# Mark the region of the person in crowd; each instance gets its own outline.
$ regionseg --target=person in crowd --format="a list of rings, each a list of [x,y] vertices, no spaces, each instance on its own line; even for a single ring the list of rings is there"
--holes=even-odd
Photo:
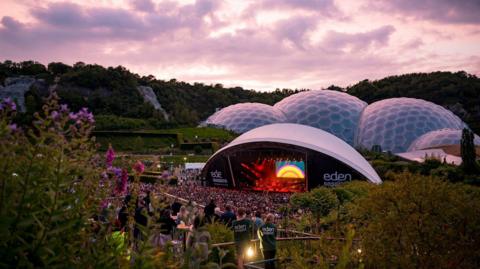
[[[208,260],[209,247],[211,239],[211,235],[205,226],[205,217],[197,215],[194,220],[192,230],[187,239],[187,247],[190,252],[190,259],[189,268],[199,268],[202,263]]]
[[[188,226],[189,224],[190,226],[189,214],[185,206],[181,206],[179,211],[177,215],[177,219],[176,220],[177,224],[183,223]]]
[[[276,243],[277,229],[274,223],[274,215],[269,213],[266,217],[265,222],[258,230],[258,237],[260,241],[260,246],[264,259],[267,260],[274,259],[276,255]],[[265,264],[265,269],[275,269],[275,265],[274,261],[267,261]]]
[[[131,195],[126,195],[124,199],[122,207],[119,212],[118,215],[119,226],[121,230],[125,231],[127,226],[128,218],[129,213],[128,212],[129,203],[131,199]]]
[[[171,215],[171,211],[168,209],[164,209],[161,213],[159,220],[158,219],[158,224],[160,224],[160,233],[167,236],[171,241],[172,238],[172,234],[175,227],[176,229],[176,222],[172,219]]]
[[[262,220],[260,211],[255,211],[254,216],[252,219],[253,221],[254,233],[254,237],[257,238],[257,232],[260,227],[264,224],[263,220]]]
[[[209,204],[204,208],[204,212],[206,219],[207,222],[212,222],[213,218],[215,212],[214,211],[216,207],[215,200],[211,199]]]
[[[226,206],[226,210],[221,216],[221,222],[227,226],[228,227],[232,227],[232,223],[236,218],[236,216],[232,209],[233,208],[229,205]]]
[[[177,200],[179,199],[175,199],[171,206],[172,214],[174,216],[176,216],[182,206],[182,204]]]
[[[219,222],[221,217],[222,212],[221,211],[219,207],[215,207],[214,211],[213,220],[215,222]]]
[[[234,238],[236,250],[237,258],[237,268],[242,269],[244,268],[243,264],[245,255],[250,244],[250,240],[252,239],[252,221],[246,217],[246,212],[244,208],[238,208],[238,216],[237,220],[233,221],[232,225],[234,234]]]
[[[153,212],[151,204],[151,191],[149,190],[147,190],[146,195],[143,200],[144,205],[149,215],[151,216]]]
[[[143,200],[137,199],[137,206],[135,210],[134,218],[135,222],[134,233],[134,238],[136,239],[143,240],[142,232],[141,230],[147,226],[148,220],[147,215],[148,213],[143,203]]]

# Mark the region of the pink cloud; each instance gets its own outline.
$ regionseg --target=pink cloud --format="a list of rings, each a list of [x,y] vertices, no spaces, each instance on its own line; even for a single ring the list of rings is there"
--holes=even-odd
[[[198,0],[189,4],[173,2],[132,1],[125,6],[87,6],[69,2],[54,2],[39,6],[24,7],[30,18],[0,15],[0,60],[38,60],[43,62],[62,61],[69,63],[80,61],[110,65],[123,65],[135,72],[140,72],[144,75],[152,74],[164,79],[176,78],[190,81],[256,87],[261,90],[276,88],[318,88],[336,84],[346,86],[364,78],[374,79],[389,75],[413,71],[456,70],[460,69],[479,74],[478,58],[474,58],[480,51],[464,44],[480,41],[480,33],[471,35],[472,29],[464,29],[459,26],[439,27],[434,21],[426,25],[419,16],[418,28],[415,20],[408,25],[384,13],[387,7],[360,12],[346,6],[338,7],[332,0],[310,1],[273,0],[256,1],[239,11],[232,3],[217,0]],[[255,14],[275,10],[282,15],[268,23],[259,23]],[[392,13],[407,12],[395,3],[390,8]],[[439,43],[444,47],[451,47],[451,51],[438,51]],[[452,9],[459,10],[458,4],[452,4]],[[468,48],[460,50],[456,46]]]

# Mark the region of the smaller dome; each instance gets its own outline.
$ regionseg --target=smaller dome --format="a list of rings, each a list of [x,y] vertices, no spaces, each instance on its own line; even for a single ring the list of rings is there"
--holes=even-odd
[[[243,133],[258,127],[269,124],[286,122],[286,117],[281,111],[269,105],[258,103],[241,103],[226,107],[216,112],[207,119],[202,125],[212,125],[222,127],[237,133]]]
[[[408,151],[414,151],[437,147],[441,146],[454,145],[460,145],[462,136],[462,130],[456,129],[444,128],[446,129],[442,129],[429,132],[421,136],[414,140],[408,149]],[[478,135],[474,135],[474,144],[480,146],[480,138]]]

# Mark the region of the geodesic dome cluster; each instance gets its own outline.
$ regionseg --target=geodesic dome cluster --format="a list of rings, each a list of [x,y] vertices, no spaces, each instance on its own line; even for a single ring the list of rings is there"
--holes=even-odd
[[[368,104],[355,97],[342,92],[327,90],[318,90],[316,91],[308,91],[299,93],[288,97],[275,104],[274,107],[279,109],[286,115],[288,122],[306,125],[318,128],[333,134],[353,146],[354,144],[354,139],[361,113]]]
[[[410,146],[409,145],[408,151],[413,151],[426,149],[441,146],[456,145],[460,144],[462,137],[462,130],[448,129],[441,129],[439,130],[431,131],[421,136],[414,140]],[[480,138],[478,135],[474,135],[474,144],[480,147]]]
[[[205,121],[203,125],[212,125],[221,127],[237,133],[242,133],[261,126],[276,123],[281,123],[286,122],[286,117],[282,112],[271,106],[258,103],[241,103],[226,107],[216,112]]]
[[[374,146],[380,146],[382,150],[397,153],[409,150],[417,150],[421,146],[435,147],[447,139],[455,144],[459,144],[458,135],[467,125],[458,117],[443,107],[424,100],[411,98],[394,98],[382,100],[368,105],[360,99],[342,92],[326,90],[317,90],[304,92],[289,96],[273,106],[256,103],[248,103],[232,105],[214,113],[205,121],[203,125],[213,125],[228,129],[238,133],[242,133],[261,126],[274,123],[295,123],[319,128],[336,136],[355,147],[370,149]],[[443,129],[455,130],[455,136],[449,131],[439,132]],[[425,135],[425,139],[419,139]]]

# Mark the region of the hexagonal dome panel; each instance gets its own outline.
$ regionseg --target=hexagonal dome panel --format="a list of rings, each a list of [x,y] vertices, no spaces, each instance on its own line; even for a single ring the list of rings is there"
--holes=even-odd
[[[280,109],[286,115],[288,122],[312,126],[323,130],[329,132],[345,141],[351,145],[354,145],[354,139],[361,113],[368,104],[355,97],[342,92],[327,90],[313,90],[299,93],[288,97],[275,104],[274,107]]]
[[[445,128],[458,129],[462,129],[467,126],[461,119],[448,110],[438,105],[424,100],[411,98],[394,98],[383,100],[373,103],[366,107],[361,116],[358,133],[356,139],[356,146],[363,147],[369,149],[375,145],[380,145],[382,150],[386,150],[396,153],[401,152],[405,152],[413,141],[424,134],[428,132]]]
[[[237,133],[242,133],[261,126],[274,123],[282,123],[286,122],[286,117],[281,111],[271,106],[259,103],[241,103],[226,107],[216,112],[207,119],[202,125],[212,125],[219,126]]]
[[[446,128],[446,129],[437,130],[429,132],[421,136],[414,140],[408,149],[408,151],[413,151],[425,149],[439,147],[437,146],[456,145],[460,145],[462,136],[462,130],[450,129]],[[475,134],[474,137],[474,144],[480,147],[480,137]]]

